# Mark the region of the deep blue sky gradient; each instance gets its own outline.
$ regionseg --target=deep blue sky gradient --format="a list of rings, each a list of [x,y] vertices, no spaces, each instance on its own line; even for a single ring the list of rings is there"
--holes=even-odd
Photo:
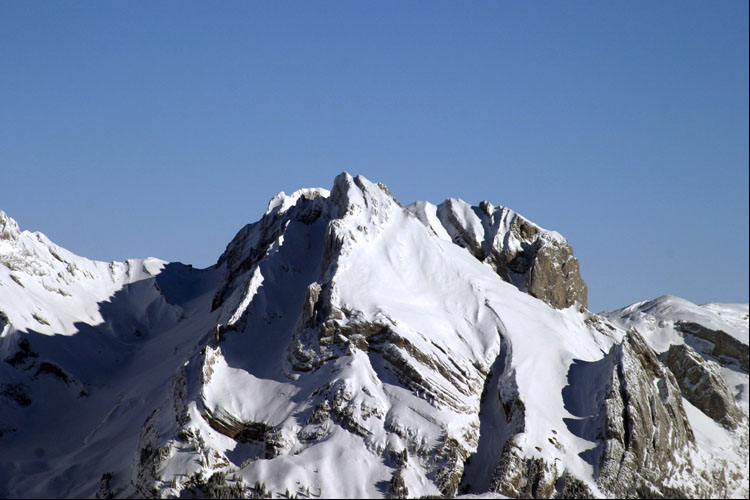
[[[537,223],[566,235],[578,255],[593,310],[609,309],[668,293],[696,301],[748,301],[748,1],[546,2],[186,2],[44,2],[0,1],[0,206],[25,229],[40,230],[61,245],[87,257],[105,260],[152,256],[204,266],[212,265],[241,225],[259,219],[273,194],[313,186],[330,187],[335,175],[344,170],[386,183],[401,202],[459,197],[475,204],[484,199],[515,209]]]

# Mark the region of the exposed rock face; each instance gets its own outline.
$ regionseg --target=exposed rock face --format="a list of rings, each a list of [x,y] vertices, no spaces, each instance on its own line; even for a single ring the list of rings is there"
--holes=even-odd
[[[419,202],[408,207],[419,219],[439,235],[450,238],[453,242],[465,248],[479,260],[489,265],[507,282],[557,308],[566,308],[577,302],[587,307],[587,287],[580,274],[579,264],[568,242],[559,234],[542,228],[506,207],[495,206],[484,200],[476,208],[458,199],[449,199],[436,207],[424,202]]]
[[[635,329],[658,352],[665,371],[669,372],[679,386],[683,398],[683,409],[688,417],[695,437],[695,446],[690,446],[691,450],[705,451],[716,440],[723,442],[722,448],[729,451],[736,459],[728,459],[724,453],[710,454],[706,459],[695,453],[674,452],[671,480],[665,483],[670,489],[660,491],[671,496],[747,496],[747,483],[742,478],[743,470],[747,470],[747,452],[748,430],[746,413],[748,377],[742,366],[743,355],[747,356],[747,337],[747,304],[706,304],[699,306],[681,298],[667,295],[651,300],[639,302],[616,311],[605,313],[606,317],[619,327]]]
[[[694,435],[684,411],[679,387],[672,373],[661,364],[656,354],[636,331],[630,330],[622,343],[614,348],[616,362],[609,391],[605,400],[603,426],[604,440],[600,459],[598,480],[602,488],[621,498],[639,498],[659,496],[673,497],[706,496],[712,491],[711,486],[693,472],[689,452],[694,445]],[[670,486],[674,477],[682,477],[687,470],[692,478],[692,484]]]
[[[490,489],[512,498],[551,498],[555,491],[555,485],[560,474],[558,469],[541,458],[532,458],[524,457],[520,449],[513,441],[508,441],[506,445],[499,465],[494,474]]]
[[[402,469],[398,469],[393,475],[389,483],[389,493],[387,497],[392,498],[403,499],[408,498],[408,489],[405,484],[403,477]]]
[[[492,473],[489,490],[514,498],[550,498],[555,491],[555,484],[562,472],[559,468],[540,458],[530,458],[525,455],[519,441],[523,441],[523,435],[527,428],[526,420],[527,416],[526,407],[519,394],[514,371],[508,368],[512,362],[512,352],[506,348],[501,352],[503,372],[498,382],[497,393],[505,420],[507,437],[499,462]],[[494,388],[489,388],[492,393]]]
[[[0,311],[0,333],[2,333],[7,325],[9,324],[9,320],[6,314],[1,310]]]
[[[685,398],[706,414],[729,429],[735,429],[742,420],[742,412],[735,400],[718,365],[710,361],[704,360],[702,356],[687,344],[670,345],[669,350],[662,356],[666,365],[675,376]]]
[[[556,241],[550,244],[541,246],[534,256],[533,263],[527,273],[527,285],[528,293],[543,300],[556,308],[567,308],[577,302],[587,308],[587,287],[580,275],[578,260],[573,256],[573,249],[568,245]]]
[[[742,370],[746,372],[750,371],[750,352],[747,345],[742,344],[741,342],[724,331],[718,330],[713,330],[697,323],[686,321],[677,321],[674,327],[683,333],[692,335],[700,339],[713,343],[711,354],[720,360],[723,357],[730,358],[736,360]]]
[[[206,481],[202,476],[192,478],[191,482],[186,489],[194,498],[221,499],[264,498],[267,496],[256,490],[252,489],[241,480],[227,479],[225,472],[215,472]]]

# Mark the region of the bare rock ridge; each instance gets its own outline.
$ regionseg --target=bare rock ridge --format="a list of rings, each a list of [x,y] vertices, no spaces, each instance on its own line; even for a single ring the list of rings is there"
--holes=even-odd
[[[194,498],[348,498],[445,496],[497,493],[514,498],[744,497],[748,494],[748,376],[741,352],[747,345],[747,305],[695,305],[677,298],[662,298],[601,315],[585,310],[587,289],[567,240],[508,209],[481,202],[477,208],[452,198],[437,207],[421,201],[403,208],[384,185],[342,172],[330,189],[304,189],[272,198],[262,218],[240,230],[213,267],[204,270],[151,259],[114,263],[91,262],[54,245],[42,235],[20,231],[10,217],[0,214],[0,496]]]
[[[683,407],[690,418],[696,445],[700,449],[707,440],[716,439],[736,440],[740,456],[747,457],[748,427],[748,388],[750,384],[747,368],[743,363],[748,351],[748,304],[706,304],[698,306],[678,297],[664,296],[653,300],[636,303],[619,310],[604,313],[605,317],[617,326],[639,331],[650,343],[664,366],[677,384],[683,397]],[[720,454],[708,460],[688,460],[676,453],[677,477],[693,474],[703,466],[705,483],[695,482],[691,496],[728,496],[727,487],[733,478],[743,474],[738,465]],[[672,491],[669,496],[678,496],[678,491]]]

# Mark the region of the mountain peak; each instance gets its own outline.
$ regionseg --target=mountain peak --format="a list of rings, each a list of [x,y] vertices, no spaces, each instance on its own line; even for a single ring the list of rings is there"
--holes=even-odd
[[[334,179],[334,184],[331,193],[331,201],[338,209],[339,218],[357,211],[367,209],[373,210],[376,214],[379,208],[387,209],[398,203],[384,184],[380,183],[374,183],[362,175],[352,176],[347,172],[343,172]]]
[[[7,215],[4,211],[0,210],[0,240],[17,239],[20,234],[20,230],[18,225],[16,221]]]
[[[274,214],[282,214],[297,203],[300,198],[310,200],[319,197],[327,198],[330,196],[330,192],[326,189],[320,188],[303,188],[293,192],[292,194],[288,195],[283,191],[280,192],[269,201],[265,215],[266,216]]]

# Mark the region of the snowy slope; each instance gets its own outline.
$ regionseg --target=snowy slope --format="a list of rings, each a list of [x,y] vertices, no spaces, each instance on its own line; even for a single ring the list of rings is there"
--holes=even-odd
[[[20,231],[15,222],[0,210],[0,289],[0,303],[14,326],[19,329],[34,329],[40,333],[69,335],[76,332],[75,322],[81,321],[91,324],[102,323],[102,318],[97,304],[107,299],[126,285],[143,280],[158,274],[166,262],[151,258],[108,263],[93,261],[80,257],[54,244],[44,234]],[[142,310],[134,313],[142,315]]]
[[[21,232],[15,222],[0,211],[0,359],[0,460],[0,496],[51,497],[93,496],[98,488],[103,466],[109,470],[130,469],[130,458],[135,451],[137,434],[142,423],[155,406],[155,396],[164,391],[183,359],[210,324],[183,329],[180,325],[196,309],[204,309],[199,300],[180,305],[169,302],[159,283],[170,292],[177,276],[196,273],[209,282],[212,271],[199,271],[151,258],[108,263],[87,260],[57,246],[40,233]],[[191,284],[189,279],[176,280]]]
[[[681,384],[641,337],[580,306],[586,291],[566,240],[503,208],[482,202],[487,218],[459,199],[437,207],[422,202],[403,208],[383,185],[344,173],[336,178],[332,189],[306,189],[272,198],[262,219],[241,229],[214,266],[206,270],[150,259],[107,264],[87,260],[60,249],[40,234],[21,232],[13,221],[0,212],[0,379],[0,496],[241,496],[364,497],[475,494],[492,496],[639,496],[646,491],[695,496],[742,494],[747,477],[747,442],[730,441],[743,431],[725,428],[681,397]],[[743,318],[737,308],[715,305],[705,310],[730,317],[741,334]],[[516,276],[503,276],[505,260],[519,257]],[[702,363],[683,353],[672,354],[680,362]],[[470,246],[485,241],[487,254],[472,252]]]

